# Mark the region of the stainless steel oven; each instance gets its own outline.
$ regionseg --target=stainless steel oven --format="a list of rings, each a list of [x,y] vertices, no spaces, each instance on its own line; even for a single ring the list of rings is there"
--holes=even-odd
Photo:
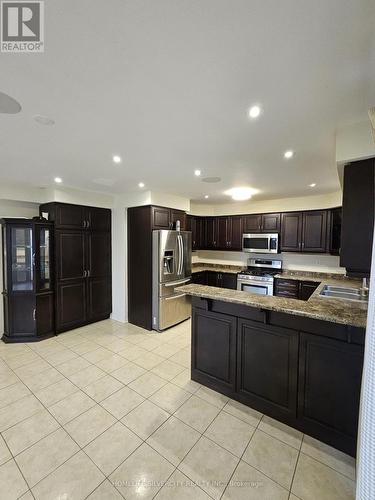
[[[251,293],[263,295],[273,295],[274,281],[273,277],[258,277],[246,275],[239,274],[237,281],[237,289],[241,291],[245,291]]]
[[[269,233],[265,234],[259,233],[244,233],[243,236],[243,245],[242,243],[243,252],[250,253],[272,253],[277,254],[279,250],[279,237],[278,233]]]

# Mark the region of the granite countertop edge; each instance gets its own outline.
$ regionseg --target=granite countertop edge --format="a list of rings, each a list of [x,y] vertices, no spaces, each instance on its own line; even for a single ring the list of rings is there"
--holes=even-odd
[[[310,298],[306,301],[296,299],[273,296],[262,296],[241,291],[226,289],[203,285],[191,284],[180,287],[179,291],[187,294],[193,296],[244,305],[251,307],[268,310],[325,321],[354,327],[365,328],[367,319],[367,303],[357,303],[346,300],[330,298],[320,296],[320,292],[326,284],[337,284],[337,280],[323,280]],[[355,280],[350,280],[350,286],[360,286],[359,282]]]

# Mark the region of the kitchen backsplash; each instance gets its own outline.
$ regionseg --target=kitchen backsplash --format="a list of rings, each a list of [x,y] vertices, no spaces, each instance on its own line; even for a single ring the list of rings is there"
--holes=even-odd
[[[192,262],[197,264],[197,262],[218,264],[247,266],[247,259],[251,257],[274,258],[283,260],[283,268],[303,271],[326,272],[340,273],[345,274],[346,270],[339,265],[339,257],[325,254],[309,254],[287,253],[282,253],[277,255],[273,254],[246,254],[242,252],[208,251],[204,250],[192,252]]]

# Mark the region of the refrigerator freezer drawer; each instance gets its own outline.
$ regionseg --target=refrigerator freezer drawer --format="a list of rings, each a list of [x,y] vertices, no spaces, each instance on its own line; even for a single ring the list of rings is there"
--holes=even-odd
[[[191,282],[191,278],[189,277],[182,280],[175,281],[166,283],[163,283],[159,285],[159,297],[165,297],[174,295],[179,294],[178,288],[185,285],[190,283]]]
[[[191,315],[191,298],[185,294],[178,294],[162,298],[159,299],[159,321],[158,330],[163,330],[189,318]]]

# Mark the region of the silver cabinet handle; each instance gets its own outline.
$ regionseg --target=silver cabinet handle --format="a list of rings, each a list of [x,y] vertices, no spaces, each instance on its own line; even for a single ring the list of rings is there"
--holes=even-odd
[[[36,319],[36,310],[34,307],[33,312],[33,321],[37,320]]]
[[[186,293],[178,295],[177,296],[167,297],[165,299],[166,301],[173,300],[184,297],[185,295],[186,297]]]
[[[90,277],[91,272],[89,269],[87,272],[87,276]]]
[[[90,226],[90,222],[88,219],[86,222],[87,225],[86,226],[88,229]]]
[[[83,228],[86,228],[86,222],[84,219],[83,224]]]
[[[87,276],[87,272],[85,269],[83,272],[83,277],[86,277]]]

